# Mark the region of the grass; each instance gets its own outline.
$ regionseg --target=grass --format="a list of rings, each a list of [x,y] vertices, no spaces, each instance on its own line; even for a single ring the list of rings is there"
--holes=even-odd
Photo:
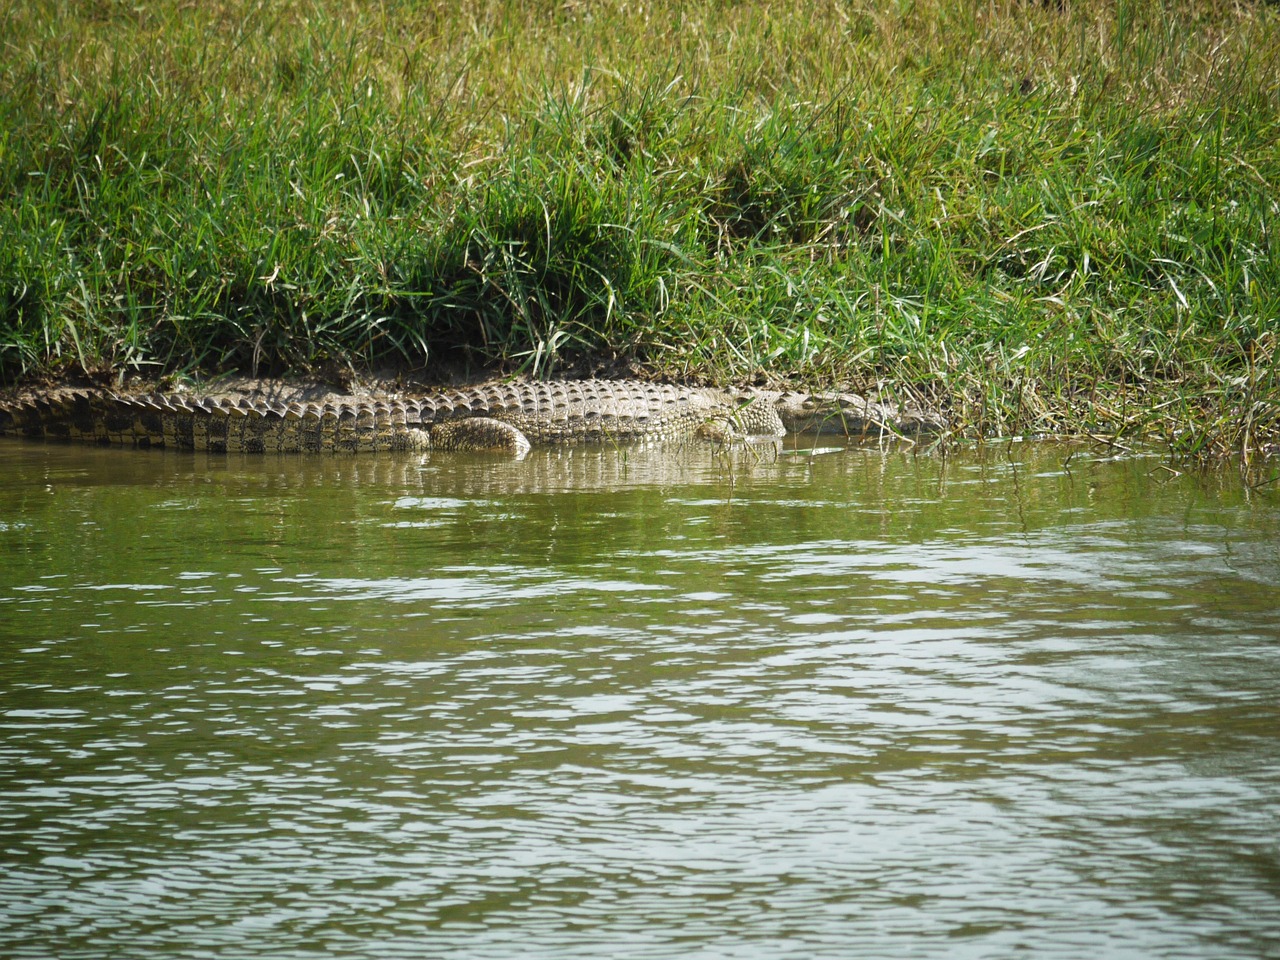
[[[81,373],[106,376],[328,371],[353,365],[532,372],[628,371],[709,380],[784,379],[872,388],[945,407],[960,438],[1061,432],[1160,442],[1188,457],[1251,456],[1280,443],[1280,8],[1225,0],[1070,0],[1063,6],[1010,0],[639,4],[631,2],[228,2],[21,0],[0,13],[0,382]]]

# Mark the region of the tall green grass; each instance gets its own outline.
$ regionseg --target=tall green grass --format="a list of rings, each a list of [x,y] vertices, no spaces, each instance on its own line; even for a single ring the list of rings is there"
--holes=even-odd
[[[666,376],[844,382],[946,406],[960,435],[1062,432],[1159,439],[1190,455],[1248,452],[1280,441],[1280,265],[1275,236],[1280,180],[1280,10],[1260,3],[1075,0],[1064,7],[1007,1],[567,3],[211,3],[21,0],[0,14],[0,381],[80,371],[103,376],[322,371],[349,364],[546,373],[640,369]]]

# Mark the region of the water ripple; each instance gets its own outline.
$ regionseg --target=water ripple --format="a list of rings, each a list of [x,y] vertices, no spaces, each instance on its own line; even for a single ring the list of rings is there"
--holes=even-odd
[[[0,850],[0,919],[7,957],[532,957],[740,958],[1241,957],[1269,956],[1280,933],[1280,752],[1277,526],[1273,511],[1227,504],[1188,482],[1156,486],[1138,466],[1098,465],[1079,487],[1050,457],[1010,482],[1006,465],[870,456],[845,450],[805,462],[787,458],[726,482],[711,460],[673,468],[590,455],[495,466],[488,462],[301,465],[221,464],[216,496],[189,482],[189,460],[160,458],[149,474],[130,459],[117,485],[75,486],[0,530]],[[65,525],[67,510],[95,523]]]

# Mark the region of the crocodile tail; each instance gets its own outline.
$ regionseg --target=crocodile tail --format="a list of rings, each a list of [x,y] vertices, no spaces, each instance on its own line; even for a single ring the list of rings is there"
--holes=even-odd
[[[0,430],[35,438],[215,452],[356,452],[430,449],[430,435],[420,427],[421,415],[416,405],[390,401],[309,403],[217,398],[198,399],[172,395],[124,396],[108,392],[64,391],[6,404]]]

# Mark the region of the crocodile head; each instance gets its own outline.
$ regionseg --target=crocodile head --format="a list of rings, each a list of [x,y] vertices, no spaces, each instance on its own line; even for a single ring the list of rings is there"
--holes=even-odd
[[[789,432],[870,436],[877,435],[900,436],[934,432],[946,426],[940,418],[923,414],[914,410],[904,411],[854,394],[842,393],[809,393],[792,391],[779,394],[776,403],[778,413]]]
[[[800,392],[786,392],[779,395],[776,405],[779,414],[789,432],[858,435],[884,432],[886,422],[891,422],[888,412],[878,404],[856,395],[840,393],[815,394]]]

